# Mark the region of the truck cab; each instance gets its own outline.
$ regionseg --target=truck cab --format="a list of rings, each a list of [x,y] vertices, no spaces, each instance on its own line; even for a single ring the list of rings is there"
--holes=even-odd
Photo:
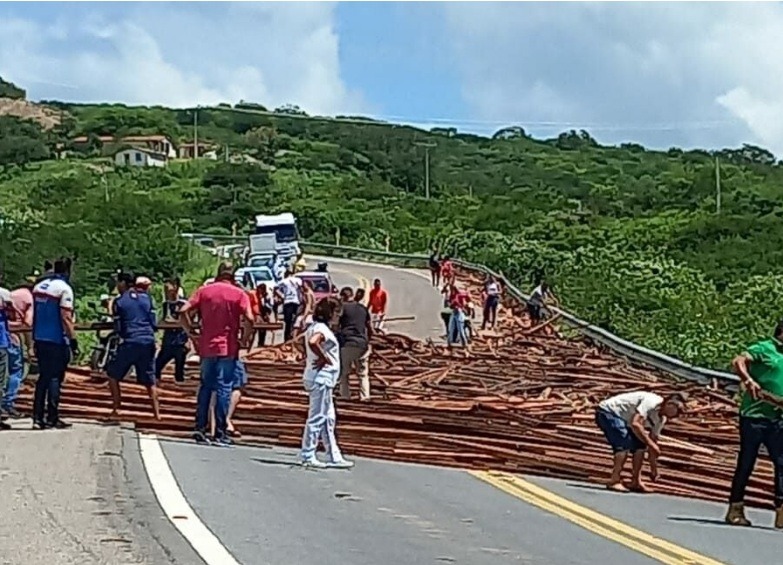
[[[256,215],[255,222],[254,234],[258,236],[265,235],[274,235],[276,243],[275,247],[278,255],[285,260],[296,257],[300,254],[300,249],[298,240],[299,236],[295,216],[291,213],[283,213],[275,215]]]

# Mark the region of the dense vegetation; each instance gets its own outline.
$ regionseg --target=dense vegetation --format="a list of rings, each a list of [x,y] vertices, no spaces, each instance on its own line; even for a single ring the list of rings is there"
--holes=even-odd
[[[0,98],[19,99],[25,99],[26,96],[26,92],[11,82],[6,81],[0,78]]]
[[[355,118],[348,122],[305,117],[294,106],[267,112],[260,106],[244,102],[241,108],[222,107],[198,110],[199,139],[221,147],[219,162],[175,163],[165,170],[116,170],[102,157],[98,134],[166,133],[177,142],[192,140],[193,111],[114,106],[59,105],[72,117],[56,134],[24,133],[32,125],[0,122],[0,149],[7,132],[31,140],[22,154],[0,150],[0,210],[6,219],[0,235],[3,263],[11,279],[55,252],[78,252],[78,283],[86,294],[95,291],[106,271],[120,263],[155,274],[189,269],[188,248],[177,235],[184,231],[242,232],[253,213],[292,210],[298,217],[304,238],[333,243],[338,229],[341,243],[382,248],[388,236],[392,251],[424,252],[436,241],[444,250],[498,269],[526,289],[542,274],[553,281],[567,309],[624,337],[692,362],[721,368],[746,341],[767,335],[782,311],[783,209],[780,203],[783,169],[769,152],[752,146],[712,153],[701,151],[649,151],[638,145],[601,146],[586,132],[566,132],[551,140],[534,140],[519,126],[500,130],[492,139],[460,134],[449,127],[430,132]],[[94,143],[63,161],[46,160],[57,142],[87,134]],[[431,200],[424,199],[424,142],[431,143]],[[720,212],[716,210],[715,156],[719,157],[722,192]],[[243,156],[247,163],[224,162],[226,146],[230,160]]]

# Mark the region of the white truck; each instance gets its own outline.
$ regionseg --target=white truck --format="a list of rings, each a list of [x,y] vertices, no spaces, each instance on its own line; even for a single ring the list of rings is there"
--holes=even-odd
[[[283,260],[288,261],[296,257],[300,254],[300,249],[298,241],[299,236],[295,216],[291,213],[283,213],[275,215],[257,215],[255,218],[255,224],[254,235],[274,235],[276,244],[275,247],[277,253]],[[251,248],[252,246],[252,236],[251,237]]]

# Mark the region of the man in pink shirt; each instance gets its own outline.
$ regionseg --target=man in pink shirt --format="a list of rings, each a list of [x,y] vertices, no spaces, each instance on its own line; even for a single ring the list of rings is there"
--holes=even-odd
[[[231,263],[221,263],[215,281],[198,289],[180,310],[180,320],[201,359],[201,382],[197,399],[196,430],[193,438],[199,443],[209,443],[206,433],[208,422],[211,395],[216,394],[215,418],[216,424],[214,441],[220,445],[229,446],[234,443],[227,434],[227,418],[232,390],[236,379],[240,345],[240,330],[242,331],[241,347],[249,347],[253,336],[253,314],[248,296],[244,290],[234,284],[233,267]],[[198,312],[201,323],[199,334],[194,332],[191,316],[193,312]]]

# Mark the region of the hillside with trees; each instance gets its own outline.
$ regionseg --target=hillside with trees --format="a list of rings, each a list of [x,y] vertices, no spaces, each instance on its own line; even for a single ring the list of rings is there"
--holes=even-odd
[[[77,289],[84,295],[97,292],[108,271],[120,264],[157,275],[192,269],[190,251],[178,234],[193,231],[229,234],[234,227],[245,230],[253,213],[291,211],[297,215],[304,239],[333,243],[338,228],[343,244],[382,248],[388,236],[392,251],[425,252],[437,241],[446,252],[493,267],[527,289],[542,275],[552,281],[567,309],[630,340],[699,364],[722,369],[747,340],[768,335],[781,313],[783,250],[783,168],[767,150],[749,145],[717,152],[672,150],[652,152],[636,144],[601,146],[585,131],[570,131],[548,140],[532,139],[520,125],[502,129],[490,138],[462,134],[450,127],[429,131],[356,117],[339,120],[308,116],[294,105],[270,111],[252,102],[198,110],[198,140],[218,147],[219,161],[174,161],[165,169],[116,170],[98,139],[104,135],[167,134],[176,144],[193,141],[194,110],[113,105],[46,104],[70,118],[50,132],[11,116],[0,119],[0,247],[7,280],[18,278],[45,257],[62,252],[78,254]],[[424,198],[424,143],[430,145],[431,199]],[[720,162],[721,198],[717,209],[716,156]],[[76,148],[70,141],[84,135],[92,142]]]

